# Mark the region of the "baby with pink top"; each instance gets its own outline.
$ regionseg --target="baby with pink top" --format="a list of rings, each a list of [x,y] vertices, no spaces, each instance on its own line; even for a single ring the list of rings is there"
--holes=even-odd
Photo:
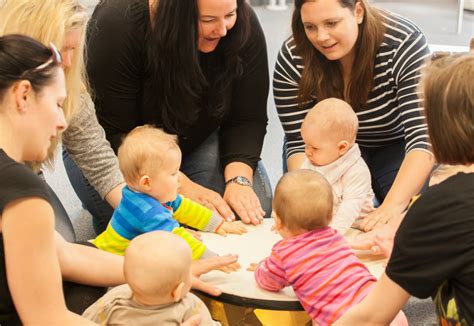
[[[362,158],[360,149],[355,141],[358,128],[358,118],[350,105],[344,101],[334,98],[330,98],[319,102],[308,112],[302,124],[301,132],[305,145],[306,158],[300,169],[309,169],[320,173],[327,179],[333,189],[334,201],[332,227],[344,234],[352,225],[356,226],[358,222],[374,210],[374,194],[371,184],[371,176],[368,166]]]
[[[278,183],[275,190],[272,213],[275,223],[275,230],[284,238],[273,246],[271,255],[255,266],[255,278],[259,286],[266,290],[276,292],[287,286],[291,286],[306,312],[311,316],[314,325],[331,325],[351,307],[357,304],[369,293],[376,283],[376,279],[355,255],[341,233],[329,226],[333,217],[333,192],[330,185],[322,175],[312,170],[297,170],[285,174]],[[391,325],[407,325],[406,317],[401,311]]]

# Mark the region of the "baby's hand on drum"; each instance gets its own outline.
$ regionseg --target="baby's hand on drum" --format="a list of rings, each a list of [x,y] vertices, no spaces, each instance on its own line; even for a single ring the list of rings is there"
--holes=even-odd
[[[243,224],[239,221],[234,221],[236,222],[223,222],[220,227],[216,230],[216,233],[225,236],[229,233],[232,234],[239,234],[239,235],[247,232],[247,230]]]
[[[276,226],[275,222],[271,227],[271,231],[277,234],[279,234],[279,232],[276,227]]]
[[[254,272],[256,269],[258,265],[258,263],[251,263],[247,269],[247,271]]]
[[[239,263],[238,262],[234,262],[236,263],[231,264],[218,268],[218,270],[230,274],[228,273],[233,272],[239,270],[241,267]]]

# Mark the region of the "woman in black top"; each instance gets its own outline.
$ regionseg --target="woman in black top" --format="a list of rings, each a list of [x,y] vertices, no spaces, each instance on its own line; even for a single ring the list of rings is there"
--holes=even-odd
[[[371,293],[356,306],[352,307],[336,324],[341,325],[387,325],[408,300],[411,295],[421,298],[432,297],[440,325],[474,325],[474,142],[474,72],[474,53],[444,57],[433,62],[425,71],[422,85],[428,130],[436,161],[441,164],[456,165],[460,172],[431,187],[411,206],[396,233],[392,252],[386,270]]]
[[[0,325],[33,324],[87,325],[86,320],[68,310],[77,308],[66,304],[63,294],[63,280],[96,286],[111,286],[123,283],[123,258],[91,247],[66,242],[54,229],[54,216],[50,195],[44,183],[24,162],[42,162],[47,158],[49,149],[56,138],[67,126],[62,108],[66,95],[65,79],[59,52],[52,44],[50,49],[27,36],[9,35],[0,37]],[[194,272],[200,274],[213,268],[235,262],[236,256],[226,256],[194,264]],[[216,295],[219,291],[195,280],[194,285]]]
[[[65,81],[59,53],[53,46],[49,49],[30,38],[16,35],[0,37],[0,226],[0,324],[18,324],[20,318],[23,323],[39,323],[54,322],[64,324],[78,322],[80,317],[67,310],[64,299],[61,279],[104,286],[122,283],[121,258],[110,255],[105,255],[97,249],[68,243],[58,234],[54,232],[54,215],[49,194],[44,182],[30,169],[22,163],[27,161],[40,162],[47,158],[48,149],[60,132],[67,128],[62,106],[66,97]],[[104,275],[102,269],[110,274]]]
[[[233,209],[245,223],[259,223],[262,217],[271,212],[271,192],[268,179],[259,160],[267,123],[266,107],[268,91],[268,71],[265,38],[255,14],[244,0],[117,0],[101,2],[94,11],[88,30],[87,70],[95,97],[97,115],[113,148],[117,150],[123,136],[136,126],[150,123],[178,136],[180,146],[183,152],[181,193],[217,211],[228,219],[234,218]]]

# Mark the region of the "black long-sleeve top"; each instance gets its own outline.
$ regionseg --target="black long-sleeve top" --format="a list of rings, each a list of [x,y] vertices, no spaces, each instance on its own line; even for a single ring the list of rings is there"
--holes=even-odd
[[[87,72],[93,92],[98,118],[106,133],[107,138],[116,152],[125,135],[135,127],[147,123],[163,128],[161,109],[159,105],[152,105],[148,103],[159,103],[149,82],[148,61],[146,45],[151,28],[148,0],[116,0],[101,2],[94,11],[88,29],[87,56]],[[184,156],[201,144],[211,133],[220,127],[220,147],[221,159],[224,167],[231,162],[243,162],[255,169],[260,156],[267,123],[267,100],[269,85],[268,63],[265,37],[255,14],[252,10],[250,22],[251,26],[250,38],[242,49],[241,56],[243,63],[243,74],[233,79],[231,88],[226,94],[231,97],[230,101],[225,101],[230,107],[222,118],[210,117],[206,109],[202,109],[195,123],[189,129],[178,132],[179,144]],[[216,53],[204,54],[200,53],[201,68],[205,76],[212,75],[211,70],[215,71],[216,65],[222,64],[222,58],[216,58]]]

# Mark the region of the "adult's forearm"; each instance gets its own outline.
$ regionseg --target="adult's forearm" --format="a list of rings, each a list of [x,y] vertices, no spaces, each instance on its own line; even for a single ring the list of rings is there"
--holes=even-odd
[[[412,197],[419,193],[429,176],[434,164],[434,159],[433,155],[427,152],[419,150],[414,150],[406,154],[395,180],[388,194],[387,195],[383,205],[388,206],[398,207],[401,213],[407,206]]]
[[[123,272],[123,256],[113,254],[92,247],[66,242],[62,237],[57,234],[57,247],[61,270],[64,279],[78,283],[95,286],[113,286],[125,283]]]
[[[80,110],[70,123],[63,135],[63,143],[70,156],[87,179],[100,195],[105,198],[108,193],[120,184],[124,182],[123,177],[119,169],[118,160],[105,136],[105,132],[98,122],[95,114],[94,105],[88,93],[84,93],[81,97],[81,106]]]
[[[397,315],[410,297],[408,293],[396,283],[394,282],[384,273],[369,294],[359,303],[351,308],[339,319],[333,324],[342,326],[347,325],[373,325],[389,325]]]
[[[116,186],[105,196],[105,200],[114,208],[116,208],[120,202],[122,198],[122,190],[125,185],[125,183],[121,183]]]
[[[232,162],[225,167],[224,172],[224,176],[226,181],[237,176],[243,176],[250,180],[251,182],[253,179],[253,172],[252,168],[248,165],[244,163],[240,162]]]

